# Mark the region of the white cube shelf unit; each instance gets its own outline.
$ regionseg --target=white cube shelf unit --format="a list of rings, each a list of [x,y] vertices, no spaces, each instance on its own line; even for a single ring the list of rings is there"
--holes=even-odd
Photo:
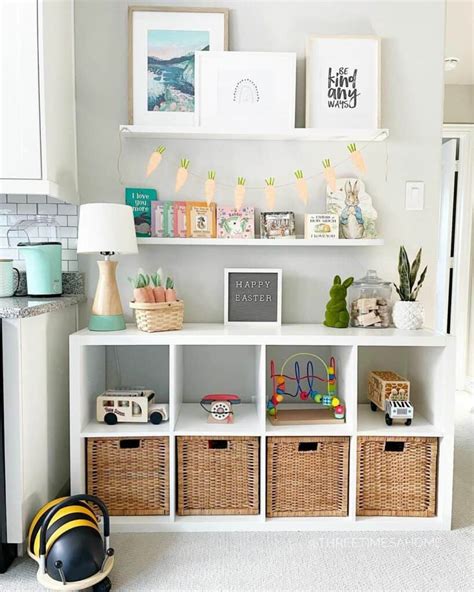
[[[219,324],[185,324],[182,331],[146,334],[130,324],[125,331],[105,333],[82,330],[70,337],[71,489],[73,494],[86,491],[86,438],[91,437],[140,437],[153,435],[168,436],[170,440],[170,516],[113,516],[112,523],[115,532],[262,530],[442,530],[451,528],[454,414],[454,350],[452,338],[428,330],[410,331],[396,330],[331,329],[320,325],[283,325],[279,327],[230,327]],[[266,437],[279,436],[346,436],[350,437],[348,517],[266,518]],[[176,509],[176,437],[183,435],[224,436],[260,436],[260,513],[255,516],[177,516]],[[436,517],[420,517],[356,516],[357,436],[436,436],[439,442]],[[299,352],[315,353],[327,361],[334,355],[337,365],[338,394],[346,404],[347,416],[344,424],[273,426],[266,418],[266,402],[271,391],[269,376],[270,359],[274,359],[277,367],[290,355]],[[149,424],[120,424],[109,426],[95,422],[95,398],[107,387],[136,383],[156,389],[159,402],[170,402],[170,421],[156,426]],[[411,385],[411,400],[415,408],[415,417],[411,426],[399,425],[386,426],[382,412],[371,412],[366,395],[367,376],[370,369],[393,370],[409,378]],[[242,404],[235,407],[235,421],[232,425],[209,424],[199,404],[202,395],[211,392],[237,393],[242,397]]]

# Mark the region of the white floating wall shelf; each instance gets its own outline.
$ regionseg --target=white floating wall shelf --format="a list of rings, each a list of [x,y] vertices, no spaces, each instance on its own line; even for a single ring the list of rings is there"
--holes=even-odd
[[[231,140],[290,141],[313,141],[326,142],[330,141],[355,142],[385,141],[389,135],[389,130],[385,128],[369,129],[333,129],[295,128],[286,130],[264,131],[246,131],[227,129],[208,129],[197,127],[164,127],[133,125],[120,125],[120,131],[124,137],[129,138],[189,139],[200,140]]]
[[[260,238],[248,239],[237,239],[215,238],[204,239],[200,238],[164,238],[151,237],[147,238],[137,238],[138,245],[162,245],[185,246],[248,246],[271,247],[307,247],[318,246],[347,247],[380,246],[384,245],[384,239],[306,239],[302,238],[290,239],[264,239]]]

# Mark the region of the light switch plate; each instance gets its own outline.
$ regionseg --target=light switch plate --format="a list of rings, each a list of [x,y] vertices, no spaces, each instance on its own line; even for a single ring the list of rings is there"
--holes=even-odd
[[[424,182],[412,181],[408,181],[406,184],[406,210],[424,210]]]

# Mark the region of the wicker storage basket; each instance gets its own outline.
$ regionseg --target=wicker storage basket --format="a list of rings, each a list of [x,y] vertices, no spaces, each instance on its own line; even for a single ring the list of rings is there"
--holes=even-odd
[[[176,330],[182,329],[184,316],[184,301],[177,301],[175,302],[153,303],[144,303],[130,302],[130,306],[135,312],[136,323],[139,330],[146,332],[154,332]]]
[[[407,516],[430,517],[436,514],[436,487],[438,438],[404,437],[374,437],[358,437],[357,514],[363,516]]]
[[[348,491],[349,437],[285,437],[267,437],[267,517],[300,516],[347,516],[348,508]]]
[[[214,437],[184,436],[177,439],[178,477],[178,503],[177,514],[182,515],[253,515],[259,513],[259,437]]]
[[[87,493],[98,496],[105,502],[111,515],[169,515],[169,442],[167,437],[145,437],[143,438],[87,438]]]

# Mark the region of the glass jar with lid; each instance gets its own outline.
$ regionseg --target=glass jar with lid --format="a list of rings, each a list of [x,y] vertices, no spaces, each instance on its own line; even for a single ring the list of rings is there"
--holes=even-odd
[[[386,328],[390,326],[391,322],[391,294],[392,290],[390,282],[385,281],[378,277],[376,270],[368,270],[367,275],[353,282],[349,292],[350,310],[350,322],[352,327],[375,328]]]

